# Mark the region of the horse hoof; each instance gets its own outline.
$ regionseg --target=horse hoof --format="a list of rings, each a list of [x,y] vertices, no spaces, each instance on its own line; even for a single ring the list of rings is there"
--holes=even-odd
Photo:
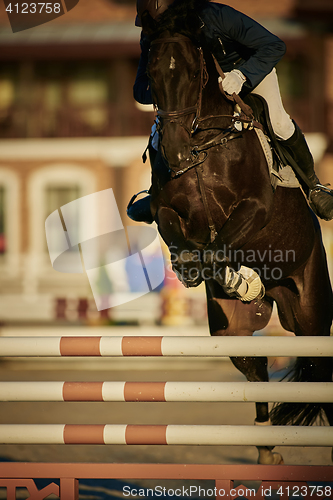
[[[248,287],[246,294],[239,298],[242,301],[247,301],[245,302],[251,301],[255,299],[262,299],[265,294],[265,289],[260,277],[253,269],[245,267],[246,266],[242,266],[239,270],[239,274],[241,274],[247,283]]]
[[[258,449],[259,454],[258,461],[257,463],[261,465],[280,465],[284,464],[284,462],[283,458],[280,453],[272,453],[268,447],[257,447]]]
[[[273,465],[283,465],[284,463],[283,456],[282,458],[281,454],[277,453],[273,453]]]
[[[270,456],[266,456],[263,460],[260,456],[258,459],[258,464],[263,465],[283,465],[284,463],[283,457],[278,453],[271,453],[271,455]]]

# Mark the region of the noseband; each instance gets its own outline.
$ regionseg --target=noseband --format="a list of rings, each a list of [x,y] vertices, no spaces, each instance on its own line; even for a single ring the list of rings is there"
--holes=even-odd
[[[200,58],[200,86],[198,98],[196,104],[193,106],[187,107],[179,110],[167,111],[160,109],[155,104],[157,116],[165,121],[172,123],[177,123],[183,127],[188,133],[191,138],[197,127],[196,123],[201,115],[202,93],[207,83],[209,78],[204,57],[202,48],[198,47]],[[170,37],[166,38],[152,40],[151,45],[170,43],[177,43],[185,41],[192,42],[188,37]],[[191,114],[195,114],[190,130],[182,123],[181,118]]]

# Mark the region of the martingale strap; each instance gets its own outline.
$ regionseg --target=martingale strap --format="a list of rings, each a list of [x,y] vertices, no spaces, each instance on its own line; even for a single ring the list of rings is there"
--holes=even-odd
[[[215,226],[209,207],[206,192],[205,185],[203,177],[203,169],[202,165],[199,165],[195,167],[195,168],[198,180],[199,187],[204,207],[208,222],[208,224],[210,231],[210,241],[212,244],[215,240],[218,233]]]

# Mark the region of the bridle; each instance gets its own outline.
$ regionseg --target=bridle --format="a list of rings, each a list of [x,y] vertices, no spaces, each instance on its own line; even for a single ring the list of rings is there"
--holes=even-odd
[[[201,116],[202,97],[202,93],[208,81],[209,77],[207,70],[202,48],[201,47],[197,47],[200,57],[200,84],[198,97],[195,105],[184,108],[179,110],[167,111],[158,108],[157,104],[153,105],[155,106],[157,116],[163,120],[165,125],[166,121],[170,123],[176,123],[180,125],[188,132],[190,137],[191,137],[196,130],[197,126],[197,122]],[[151,45],[163,44],[165,43],[192,42],[188,37],[175,37],[171,37],[156,39],[151,42]],[[195,115],[190,128],[189,128],[182,122],[182,118],[191,114]]]
[[[171,174],[171,178],[178,177],[194,167],[198,180],[199,188],[208,222],[210,233],[210,243],[214,241],[217,235],[215,224],[210,210],[205,187],[202,166],[208,155],[208,150],[215,147],[223,144],[242,135],[242,131],[237,131],[233,126],[223,129],[219,126],[216,128],[221,130],[215,137],[199,145],[192,146],[188,157],[180,162],[179,168],[174,169],[169,167]],[[155,106],[157,116],[162,119],[162,124],[157,125],[159,132],[163,134],[163,129],[166,123],[175,123],[183,127],[189,135],[190,142],[200,123],[204,121],[228,116],[233,124],[234,115],[218,115],[201,117],[202,107],[202,99],[203,91],[208,82],[209,76],[207,70],[202,47],[197,47],[200,57],[200,85],[197,100],[195,105],[177,110],[168,111],[158,108],[157,103]],[[191,42],[190,38],[181,36],[175,36],[156,39],[151,42],[151,45],[168,43]],[[182,118],[191,114],[195,114],[190,129],[183,123]],[[242,121],[251,121],[241,117]]]
[[[197,100],[195,105],[177,110],[167,111],[160,109],[156,102],[154,106],[157,117],[162,119],[163,123],[158,125],[158,131],[163,134],[163,126],[167,123],[175,123],[181,126],[188,134],[190,140],[199,127],[199,125],[201,130],[203,122],[210,122],[214,121],[215,123],[222,118],[230,118],[231,127],[223,128],[218,124],[214,128],[221,131],[216,138],[203,145],[199,148],[196,146],[193,151],[197,153],[200,150],[206,150],[217,145],[223,144],[235,136],[230,136],[230,132],[237,132],[232,125],[237,121],[245,123],[249,129],[256,127],[262,129],[261,125],[253,119],[253,110],[241,100],[238,95],[229,96],[220,88],[221,93],[224,95],[225,99],[238,104],[241,109],[242,115],[237,114],[237,118],[232,114],[218,114],[202,116],[202,99],[203,91],[208,82],[209,77],[202,47],[197,47],[200,58],[200,86]],[[191,39],[185,36],[175,36],[156,39],[151,42],[151,45],[169,43],[188,42],[192,43]],[[191,124],[190,128],[183,122],[182,118],[194,113],[194,118]],[[223,77],[225,77],[214,55],[212,54],[213,59],[218,73]]]
[[[201,116],[202,98],[203,90],[207,83],[209,78],[203,53],[202,47],[197,47],[200,57],[200,86],[196,104],[179,110],[167,111],[160,109],[156,106],[157,116],[163,120],[163,126],[165,126],[165,122],[172,123],[176,123],[182,126],[188,132],[190,140],[197,129]],[[210,232],[210,242],[212,243],[218,234],[209,208],[202,173],[199,169],[207,156],[207,151],[198,152],[194,147],[189,156],[183,163],[182,167],[177,171],[172,171],[171,177],[175,177],[181,175],[189,169],[195,168],[198,179],[199,186]],[[187,37],[170,37],[168,38],[157,39],[152,42],[152,45],[166,43],[176,43],[182,41],[192,41]],[[195,115],[190,129],[182,122],[182,118],[191,114]],[[159,130],[163,132],[163,128]]]

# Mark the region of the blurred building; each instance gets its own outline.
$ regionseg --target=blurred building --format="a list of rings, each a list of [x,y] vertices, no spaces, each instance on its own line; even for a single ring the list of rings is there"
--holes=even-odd
[[[138,106],[131,95],[139,56],[139,29],[134,26],[136,0],[80,0],[77,6],[65,15],[44,25],[13,34],[2,2],[0,2],[0,315],[1,323],[26,322],[50,322],[58,318],[78,320],[97,317],[88,282],[84,275],[58,273],[52,269],[47,251],[44,225],[46,217],[59,207],[84,195],[112,187],[125,225],[129,222],[126,218],[126,205],[133,193],[149,187],[150,177],[149,166],[142,163],[141,156],[146,146],[154,115],[151,107]],[[311,146],[316,158],[323,182],[333,182],[333,4],[331,0],[283,0],[276,2],[261,0],[231,0],[224,2],[253,17],[284,40],[287,45],[287,54],[277,67],[285,108],[309,136]],[[125,316],[133,319],[149,305],[150,297],[146,306],[132,304],[132,315],[126,312]],[[331,225],[324,226],[329,254],[331,254]],[[156,319],[161,314],[156,302]]]

